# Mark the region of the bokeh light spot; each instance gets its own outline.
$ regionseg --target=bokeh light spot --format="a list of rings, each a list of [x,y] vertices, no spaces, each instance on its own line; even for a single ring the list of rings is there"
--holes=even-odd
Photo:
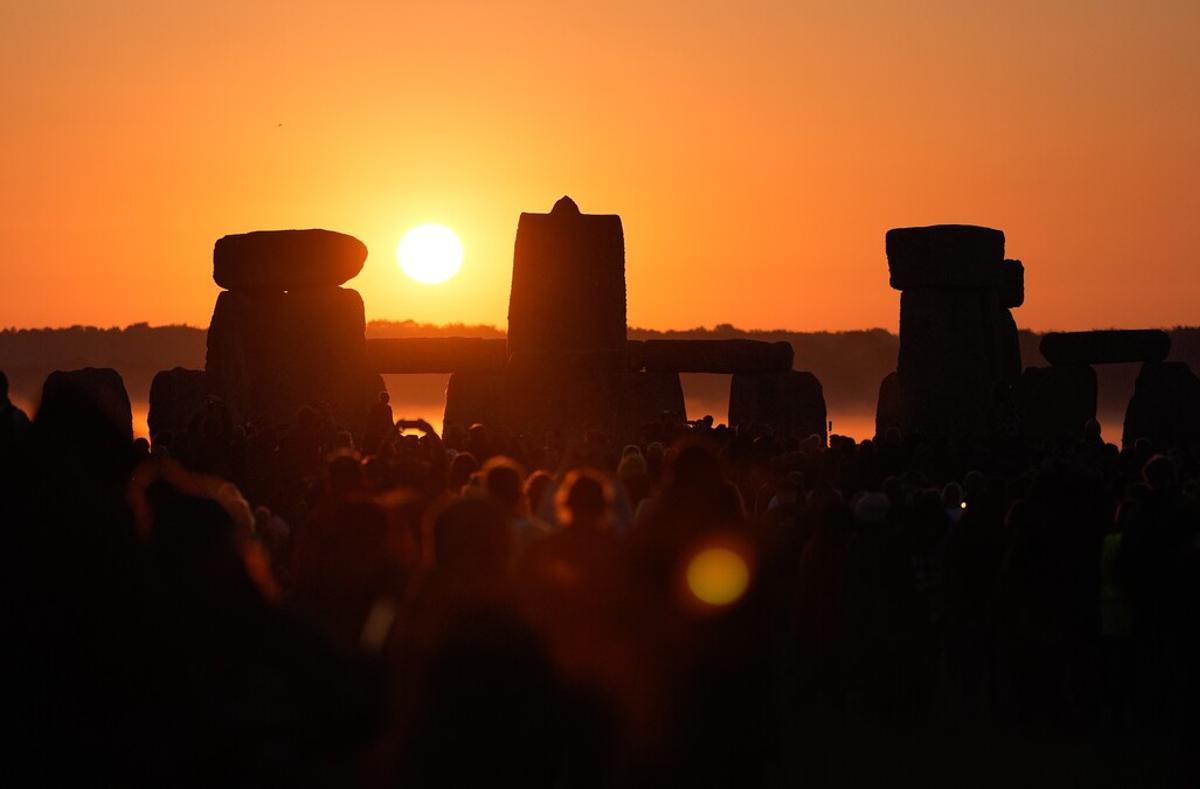
[[[746,560],[742,555],[728,547],[710,547],[701,550],[692,557],[686,569],[686,581],[688,589],[695,598],[703,603],[714,606],[727,606],[741,598],[749,585],[750,569]]]

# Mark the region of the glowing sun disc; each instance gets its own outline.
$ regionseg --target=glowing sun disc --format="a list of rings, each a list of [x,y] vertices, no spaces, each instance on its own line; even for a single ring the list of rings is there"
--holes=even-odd
[[[452,230],[440,224],[422,224],[409,230],[400,241],[397,247],[397,257],[402,270],[412,279],[427,284],[436,284],[446,281],[460,270],[464,255],[464,250],[461,242]]]

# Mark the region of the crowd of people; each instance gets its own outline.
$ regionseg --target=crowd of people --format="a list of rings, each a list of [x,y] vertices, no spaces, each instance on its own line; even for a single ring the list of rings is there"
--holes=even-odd
[[[31,768],[38,784],[190,786],[850,786],[908,781],[928,785],[1196,785],[1195,741],[1200,684],[1200,447],[1105,444],[1095,422],[1050,442],[1007,432],[954,442],[890,431],[873,441],[773,436],[767,429],[662,419],[629,444],[597,431],[527,437],[482,424],[441,436],[425,421],[394,420],[385,394],[359,436],[341,429],[323,408],[303,408],[286,430],[240,424],[214,399],[182,430],[135,441],[82,391],[65,391],[27,421],[0,392],[0,448],[7,549],[9,705],[17,732],[10,776]]]

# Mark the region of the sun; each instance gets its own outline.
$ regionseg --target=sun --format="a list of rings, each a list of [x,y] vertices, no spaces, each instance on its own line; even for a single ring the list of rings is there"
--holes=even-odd
[[[400,241],[397,247],[397,258],[402,269],[411,278],[424,284],[436,284],[444,282],[458,272],[463,261],[464,251],[462,243],[452,230],[440,224],[422,224],[409,230]]]

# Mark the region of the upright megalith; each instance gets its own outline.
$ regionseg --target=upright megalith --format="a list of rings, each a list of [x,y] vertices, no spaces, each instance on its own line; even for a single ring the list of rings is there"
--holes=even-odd
[[[508,424],[536,435],[546,430],[573,432],[594,428],[616,433],[627,384],[626,341],[627,337],[623,229],[619,215],[584,215],[570,197],[562,197],[547,214],[522,213],[517,226],[510,296],[503,414]]]
[[[105,421],[131,440],[133,436],[131,404],[123,379],[115,369],[86,367],[80,369],[52,372],[44,382],[39,411],[58,408],[60,404],[85,402],[105,417]]]
[[[1015,388],[1013,400],[1021,431],[1024,435],[1040,439],[1073,438],[1082,435],[1088,422],[1096,417],[1098,390],[1096,373],[1091,366],[1084,364],[1066,364],[1047,367],[1032,366],[1024,369]]]
[[[896,372],[890,372],[882,380],[879,388],[875,421],[875,427],[876,435],[882,437],[892,428],[897,428],[904,423],[904,415],[900,406],[901,396],[898,377]]]
[[[1091,365],[1145,362],[1126,416],[1125,437],[1130,443],[1142,434],[1159,440],[1169,433],[1168,425],[1186,425],[1187,420],[1175,390],[1186,391],[1190,372],[1184,367],[1183,372],[1161,363],[1170,352],[1170,336],[1161,330],[1100,330],[1080,332],[1052,332],[1043,336],[1039,348],[1050,367],[1029,367],[1023,373],[1014,399],[1026,435],[1041,438],[1081,435],[1087,422],[1096,417],[1097,395],[1097,377]]]
[[[580,437],[587,430],[599,430],[611,435],[620,435],[623,414],[630,406],[629,372],[623,355],[620,351],[594,352],[524,353],[511,355],[505,372],[504,421],[512,427],[531,436],[542,436],[548,431],[554,431],[571,439]]]
[[[1200,380],[1186,363],[1150,361],[1143,365],[1136,380],[1134,394],[1128,405],[1124,421],[1122,441],[1123,446],[1130,447],[1140,438],[1148,439],[1157,450],[1164,450],[1174,447],[1191,447],[1200,443]]]
[[[789,370],[784,372],[750,373],[733,374],[731,380],[728,417],[730,426],[745,428],[762,425],[769,427],[776,436],[782,438],[806,438],[816,434],[823,444],[827,439],[827,417],[822,385],[811,372]]]
[[[208,379],[204,371],[176,367],[169,370],[164,370],[157,372],[151,383],[149,397],[148,428],[152,441],[165,431],[178,432],[187,428],[191,420],[202,408],[209,393]]]
[[[584,215],[571,198],[563,196],[547,214],[521,213],[515,241],[507,343],[499,370],[495,343],[458,340],[371,341],[368,356],[373,368],[387,367],[387,372],[418,372],[432,368],[452,370],[444,420],[448,428],[463,428],[473,421],[488,421],[538,439],[550,430],[570,441],[590,429],[634,440],[644,427],[686,419],[680,372],[726,373],[747,376],[737,383],[739,413],[782,434],[824,432],[824,403],[819,383],[811,375],[792,371],[793,351],[789,344],[743,340],[701,341],[653,340],[631,342],[627,339],[623,228],[619,215]]]
[[[54,433],[67,443],[60,446],[60,450],[72,452],[76,442],[104,444],[130,443],[133,439],[132,412],[130,400],[121,375],[115,369],[87,367],[68,371],[54,371],[45,379],[35,420],[38,424],[51,426]]]
[[[627,337],[624,238],[620,216],[583,214],[569,196],[557,201],[549,214],[521,213],[515,241],[508,321],[508,353],[622,351]]]
[[[299,406],[314,405],[328,408],[340,423],[356,427],[376,393],[366,363],[364,304],[356,291],[338,286],[360,271],[367,249],[354,237],[323,230],[264,231],[223,237],[214,246],[214,280],[228,289],[219,294],[208,333],[206,369],[208,387],[231,406],[239,418],[274,424],[290,422]]]
[[[964,224],[890,229],[884,239],[892,287],[901,291],[900,346],[896,375],[882,385],[876,428],[881,431],[894,426],[910,431],[956,436],[984,433],[994,426],[1004,389],[1015,384],[1020,372],[1020,355],[1016,325],[1009,310],[1024,302],[1023,263],[1005,259],[1005,238],[1001,230]]]
[[[1006,309],[1013,309],[1022,306],[1024,299],[1024,267],[1021,260],[1002,260],[999,290],[1000,306]]]
[[[129,397],[122,378],[113,368],[89,368],[52,372],[44,381],[40,402],[34,420],[34,449],[61,474],[74,475],[92,482],[115,485],[118,490],[126,483],[134,461],[132,415]]]
[[[900,344],[897,370],[905,396],[901,401],[907,428],[930,430],[937,426],[951,433],[982,432],[987,429],[992,395],[999,377],[994,361],[998,353],[997,312],[995,293],[986,289],[955,290],[922,287],[904,291],[901,297]]]
[[[998,314],[998,350],[999,354],[998,365],[998,370],[1001,380],[1011,385],[1015,385],[1022,372],[1022,363],[1018,328],[1010,308],[1001,308]]]
[[[684,422],[687,418],[682,384],[678,373],[666,371],[637,371],[628,374],[625,406],[622,410],[622,420],[621,431],[623,435],[641,438],[640,431],[647,425],[661,424],[663,420],[676,424]]]
[[[503,416],[501,412],[504,396],[504,377],[501,371],[477,371],[473,372],[455,372],[449,376],[445,397],[443,429],[448,434],[454,431],[465,431],[476,423],[495,425],[503,423]]]

